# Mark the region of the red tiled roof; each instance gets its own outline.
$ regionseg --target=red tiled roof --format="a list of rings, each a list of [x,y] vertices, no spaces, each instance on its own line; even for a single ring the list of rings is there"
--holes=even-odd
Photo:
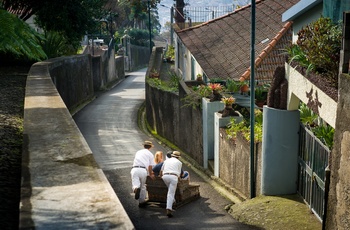
[[[190,51],[205,73],[211,79],[215,78],[224,79],[248,79],[250,76],[250,60],[251,38],[251,6],[248,5],[226,15],[191,28],[185,29],[177,32],[179,37],[187,48]],[[284,58],[281,54],[281,50],[287,43],[291,43],[291,22],[283,23],[281,18],[283,13],[298,2],[300,0],[256,0],[256,7],[255,56],[255,61],[258,75],[266,79],[272,78],[274,69],[279,65],[284,65]],[[267,62],[263,60],[271,59]]]

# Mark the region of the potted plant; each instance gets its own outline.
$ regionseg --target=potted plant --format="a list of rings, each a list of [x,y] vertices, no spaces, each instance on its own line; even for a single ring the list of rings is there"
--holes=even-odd
[[[212,91],[212,96],[211,94],[210,100],[211,102],[216,101],[220,101],[222,97],[221,93],[223,89],[223,86],[221,84],[217,83],[209,83],[209,87]]]
[[[241,81],[237,81],[228,79],[226,82],[226,87],[228,92],[235,93],[241,92],[240,91],[240,89],[242,85],[242,82]]]
[[[258,107],[263,107],[264,103],[265,105],[267,101],[267,97],[268,87],[267,87],[263,85],[258,85],[255,90],[255,102]]]
[[[242,95],[247,95],[249,90],[249,87],[247,83],[243,82],[242,83],[240,87],[240,91]]]
[[[203,78],[202,74],[197,74],[196,79],[196,81],[201,81],[199,82],[203,81]]]
[[[150,77],[153,78],[159,78],[160,76],[159,72],[155,69],[152,69],[151,73],[150,71]]]
[[[239,116],[239,114],[234,110],[232,105],[234,104],[236,100],[232,96],[230,97],[222,97],[221,100],[225,105],[225,106],[224,110],[218,112],[221,113],[222,113],[222,117],[233,116]]]
[[[231,97],[224,97],[220,100],[225,104],[225,107],[230,108],[232,108],[232,106],[235,102],[235,97],[234,99],[231,95]]]
[[[167,62],[173,62],[175,59],[175,47],[171,45],[169,45],[167,50],[166,53],[166,58]]]

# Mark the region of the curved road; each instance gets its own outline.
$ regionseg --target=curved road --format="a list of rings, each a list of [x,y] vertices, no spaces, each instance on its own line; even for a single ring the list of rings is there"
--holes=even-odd
[[[177,209],[173,218],[169,218],[165,215],[165,211],[164,207],[154,206],[148,206],[145,208],[139,208],[131,189],[131,183],[130,172],[134,155],[138,149],[143,148],[142,143],[145,140],[152,140],[155,146],[150,151],[154,153],[158,150],[165,152],[170,149],[158,143],[154,138],[147,135],[140,130],[137,125],[137,113],[139,108],[144,101],[145,95],[145,76],[146,68],[139,71],[130,73],[127,78],[122,81],[110,90],[102,94],[75,115],[74,119],[90,147],[96,160],[108,179],[134,225],[136,229],[144,230],[151,229],[179,229],[183,230],[188,229],[235,229],[239,230],[252,229],[258,229],[254,227],[243,225],[232,218],[224,209],[226,205],[231,204],[231,202],[220,195],[212,186],[207,183],[193,171],[185,166],[185,170],[189,170],[191,177],[191,181],[200,185],[200,199],[194,201]]]

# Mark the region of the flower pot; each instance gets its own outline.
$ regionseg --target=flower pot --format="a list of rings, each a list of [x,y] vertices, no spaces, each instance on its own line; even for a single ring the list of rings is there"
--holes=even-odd
[[[221,101],[222,95],[221,95],[219,90],[214,90],[213,89],[212,94],[210,97],[210,102],[217,101]]]
[[[266,101],[267,100],[255,100],[255,104],[260,108],[261,108],[265,105]]]
[[[159,78],[160,76],[160,74],[158,73],[151,73],[150,76],[152,78]]]
[[[240,87],[241,94],[247,93],[249,90],[249,88],[247,84],[245,84]]]
[[[232,104],[225,104],[225,108],[222,110],[217,112],[220,113],[222,114],[222,117],[234,116],[238,116],[239,114],[233,109]]]

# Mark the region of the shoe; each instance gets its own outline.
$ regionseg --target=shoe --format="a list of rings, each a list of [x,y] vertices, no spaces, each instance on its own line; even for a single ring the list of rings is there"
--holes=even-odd
[[[141,189],[140,188],[136,188],[134,191],[135,195],[135,199],[138,200],[140,196],[140,193]]]
[[[166,210],[166,214],[169,218],[173,217],[172,210],[168,209]]]
[[[147,206],[147,202],[145,201],[146,202],[139,203],[139,208],[145,208]]]

